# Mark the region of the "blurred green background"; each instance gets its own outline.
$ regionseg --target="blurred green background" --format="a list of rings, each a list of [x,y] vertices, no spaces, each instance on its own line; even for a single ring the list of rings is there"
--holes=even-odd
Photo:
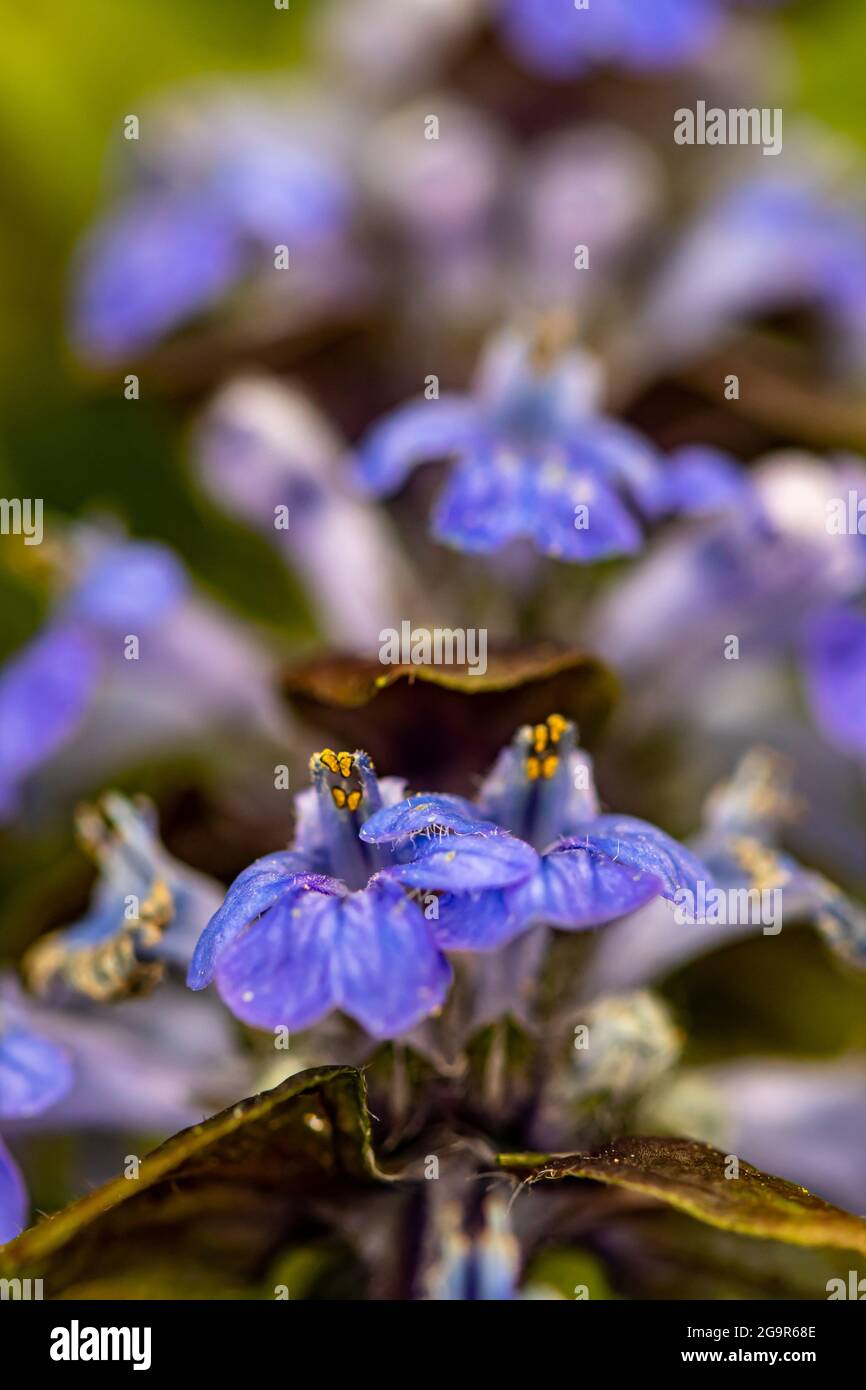
[[[137,534],[164,538],[174,546],[209,590],[235,608],[272,626],[279,640],[309,635],[310,623],[302,598],[281,561],[245,527],[237,526],[202,500],[188,482],[182,465],[188,412],[177,402],[164,402],[143,378],[139,402],[124,402],[120,369],[114,381],[90,381],[72,358],[63,335],[71,253],[77,239],[103,203],[107,158],[126,114],[139,111],[173,84],[201,76],[285,71],[301,59],[306,0],[293,0],[289,12],[248,0],[120,0],[87,0],[83,6],[42,0],[23,6],[4,0],[0,8],[0,160],[3,170],[0,224],[0,494],[44,497],[47,512],[75,515],[87,511],[115,513]],[[32,587],[0,565],[0,660],[38,626],[41,605]]]

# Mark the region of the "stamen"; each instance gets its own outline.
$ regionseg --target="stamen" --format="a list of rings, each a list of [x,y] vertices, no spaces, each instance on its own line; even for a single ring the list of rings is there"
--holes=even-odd
[[[551,714],[546,721],[550,734],[550,741],[555,744],[558,743],[561,736],[568,726],[569,721],[559,714]]]
[[[559,765],[559,756],[550,750],[559,744],[563,736],[570,727],[570,722],[558,714],[551,714],[545,722],[526,727],[522,735],[531,748],[525,759],[525,773],[528,781],[549,780],[555,776]]]
[[[319,761],[327,768],[334,773],[340,773],[340,767],[336,755],[332,749],[326,748],[317,755],[313,754],[313,760],[318,756]]]
[[[543,752],[547,747],[549,735],[549,731],[546,724],[539,724],[535,726],[533,734],[533,743],[534,751],[539,754]]]

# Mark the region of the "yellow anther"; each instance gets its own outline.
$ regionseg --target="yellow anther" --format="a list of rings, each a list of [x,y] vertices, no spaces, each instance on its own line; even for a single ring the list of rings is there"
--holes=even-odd
[[[349,792],[347,800],[348,808],[352,813],[357,810],[362,798],[362,790],[356,789]]]
[[[343,788],[338,786],[331,788],[332,798],[338,809],[343,809],[347,803],[347,795]]]
[[[544,759],[541,769],[541,774],[543,778],[548,779],[552,778],[555,773],[559,763],[558,756],[551,754]]]
[[[337,761],[339,765],[339,769],[344,777],[348,777],[352,772],[354,760],[352,754],[346,751],[341,751],[337,756]]]
[[[327,769],[337,774],[340,770],[336,755],[332,749],[326,747],[319,755],[319,760]]]
[[[546,749],[548,742],[549,732],[546,724],[539,724],[534,727],[533,734],[533,748],[536,753],[541,753]]]
[[[540,764],[538,758],[533,756],[529,756],[526,761],[526,774],[529,780],[537,780],[540,774]]]
[[[558,742],[562,734],[568,726],[568,721],[562,716],[558,714],[551,714],[547,720],[547,725],[550,732],[550,739],[554,744]]]

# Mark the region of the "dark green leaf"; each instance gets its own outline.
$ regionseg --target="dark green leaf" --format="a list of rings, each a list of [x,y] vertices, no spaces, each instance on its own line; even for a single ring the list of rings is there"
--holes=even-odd
[[[738,1177],[726,1177],[727,1156],[709,1146],[689,1139],[644,1137],[619,1138],[594,1154],[557,1156],[541,1160],[539,1154],[501,1154],[499,1165],[521,1175],[527,1183],[566,1178],[593,1179],[667,1204],[713,1226],[743,1234],[774,1239],[797,1245],[841,1248],[866,1253],[866,1222],[828,1203],[784,1179],[767,1175],[740,1160]]]
[[[181,1132],[141,1160],[138,1178],[120,1176],[27,1231],[0,1252],[0,1275],[44,1278],[46,1298],[58,1298],[71,1289],[153,1289],[165,1285],[166,1251],[171,1251],[171,1297],[184,1282],[197,1289],[205,1282],[232,1290],[258,1279],[276,1255],[290,1244],[297,1230],[316,1234],[315,1201],[324,1197],[331,1203],[352,1202],[363,1189],[389,1184],[374,1160],[363,1077],[355,1068],[336,1066],[301,1072],[274,1089],[244,1101],[197,1126]]]

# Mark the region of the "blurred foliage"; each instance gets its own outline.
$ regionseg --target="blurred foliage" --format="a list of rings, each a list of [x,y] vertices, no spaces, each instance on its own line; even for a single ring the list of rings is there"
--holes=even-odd
[[[785,113],[799,113],[816,117],[836,131],[866,149],[866,112],[862,92],[863,55],[866,50],[866,9],[861,0],[802,0],[783,14],[781,22],[792,42],[797,62],[796,90],[791,101],[785,101]]]

